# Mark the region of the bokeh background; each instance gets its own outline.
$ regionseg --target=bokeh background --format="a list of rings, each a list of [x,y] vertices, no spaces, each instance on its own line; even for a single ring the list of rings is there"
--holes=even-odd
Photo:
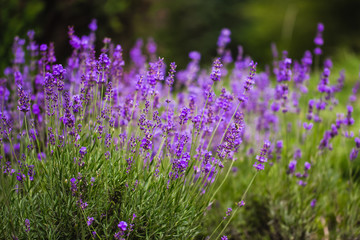
[[[229,28],[232,32],[232,41],[230,45],[235,57],[237,45],[241,44],[244,48],[245,53],[251,56],[260,63],[268,63],[271,58],[271,42],[276,43],[279,50],[288,49],[291,57],[300,57],[305,50],[314,48],[313,40],[318,22],[323,22],[325,26],[324,38],[325,42],[324,50],[325,54],[335,57],[344,52],[360,54],[360,0],[199,0],[60,0],[0,0],[0,58],[0,68],[1,72],[11,61],[12,56],[11,48],[15,35],[25,39],[27,30],[32,29],[36,30],[36,39],[38,43],[55,42],[56,54],[59,62],[64,62],[71,50],[67,39],[67,26],[74,25],[77,35],[88,34],[88,23],[95,17],[98,21],[98,47],[102,47],[99,39],[110,37],[113,41],[122,45],[125,50],[125,55],[138,38],[146,39],[152,36],[158,45],[158,54],[169,61],[176,61],[181,68],[186,64],[189,51],[196,50],[202,54],[203,58],[202,64],[211,64],[211,57],[216,56],[216,43],[220,30],[225,27]]]

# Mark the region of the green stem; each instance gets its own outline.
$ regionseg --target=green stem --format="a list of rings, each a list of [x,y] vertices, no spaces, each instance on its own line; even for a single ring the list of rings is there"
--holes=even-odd
[[[233,165],[235,161],[232,161],[230,165],[226,175],[225,176],[225,177],[219,186],[213,194],[211,198],[210,197],[210,202],[212,202],[213,201],[215,196],[226,180],[230,173]]]
[[[227,227],[240,208],[241,207],[239,207],[235,209],[235,210],[232,214],[230,218],[224,227],[221,231],[219,235],[218,235],[216,239],[219,239],[224,231]],[[257,170],[253,177],[244,193],[241,198],[240,203],[245,199],[247,193],[255,179],[258,173],[258,171]],[[211,238],[215,232],[219,227],[222,223],[224,221],[222,221],[215,230],[210,236],[209,239],[211,239]]]
[[[240,106],[240,102],[239,102],[231,118],[232,119],[230,119],[225,131],[224,132],[221,140],[219,145],[222,144],[222,143],[227,132],[231,124],[231,122],[235,115],[238,110],[238,109]]]
[[[206,150],[208,151],[211,145],[212,141],[219,126],[222,120],[222,116],[219,120],[218,124],[216,126],[215,130],[213,131],[207,147]]]

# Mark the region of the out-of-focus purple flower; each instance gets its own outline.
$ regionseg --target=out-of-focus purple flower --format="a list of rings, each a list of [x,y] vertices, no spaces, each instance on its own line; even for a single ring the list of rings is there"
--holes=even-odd
[[[149,38],[146,45],[147,50],[150,55],[152,55],[156,54],[157,46],[153,38]]]
[[[314,43],[319,46],[322,46],[324,43],[323,38],[320,36],[316,36],[314,40]]]
[[[303,186],[303,187],[307,185],[308,184],[304,181],[300,180],[298,181],[298,185]]]
[[[46,154],[43,152],[39,153],[37,155],[38,160],[41,161],[46,159]]]
[[[25,232],[29,232],[30,230],[30,220],[29,219],[25,219],[25,229],[26,227]]]
[[[348,126],[353,125],[355,121],[354,120],[352,117],[353,109],[354,108],[350,105],[348,105],[347,108],[347,115],[345,119],[343,121],[344,124]]]
[[[317,201],[316,199],[313,199],[310,204],[311,208],[315,208]]]
[[[14,77],[16,86],[21,87],[23,86],[23,77],[20,71],[15,71],[14,73]]]
[[[118,228],[122,231],[126,231],[127,229],[128,224],[124,221],[120,221],[118,225]]]
[[[317,55],[321,55],[322,53],[322,52],[321,48],[318,47],[314,49],[314,54]]]
[[[55,51],[55,47],[53,42],[52,41],[49,45],[48,58],[49,59],[47,59],[49,63],[54,63],[56,62]]]
[[[317,47],[315,48],[314,53],[316,55],[321,55],[322,53],[322,51],[320,47],[321,46],[324,44],[324,40],[323,39],[322,34],[324,30],[324,25],[322,23],[318,23],[317,32],[315,39],[314,37],[314,42]]]
[[[310,169],[311,168],[311,164],[309,162],[305,162],[304,166],[305,170],[306,171]]]
[[[279,83],[283,82],[287,82],[291,80],[292,73],[291,68],[292,60],[289,58],[285,57],[282,61],[279,62],[279,68],[277,72],[275,72],[277,79],[277,80]]]
[[[94,219],[93,217],[88,217],[87,224],[89,226],[93,223]]]
[[[294,159],[297,160],[301,158],[302,157],[302,153],[300,149],[296,149],[294,153]]]
[[[351,151],[350,156],[350,160],[352,161],[356,159],[358,155],[359,150],[355,148],[354,147]]]
[[[231,31],[229,29],[225,28],[223,29],[222,29],[219,37],[217,42],[218,50],[218,54],[221,55],[224,53],[224,50],[227,44],[229,44],[231,40],[230,35],[231,35]]]
[[[47,48],[48,48],[46,44],[41,44],[40,47],[40,51],[44,51],[43,52],[47,50]]]
[[[196,61],[200,61],[201,57],[201,54],[199,52],[195,51],[191,51],[189,54],[189,58],[192,60]]]
[[[28,38],[31,40],[33,40],[35,35],[35,31],[33,30],[29,30],[27,33]]]
[[[34,178],[33,178],[35,174],[34,167],[34,165],[28,165],[28,172],[29,180],[32,181],[33,181]]]
[[[38,104],[33,104],[32,108],[33,112],[33,114],[37,115],[40,114],[40,108]]]
[[[308,131],[312,129],[313,125],[313,123],[309,123],[305,122],[303,124],[304,129]]]
[[[295,160],[291,160],[293,161],[290,161],[288,168],[289,169],[289,173],[294,173],[296,168],[297,161]]]
[[[130,55],[131,59],[135,64],[138,68],[142,68],[144,65],[146,60],[144,54],[143,56],[142,51],[143,41],[140,39],[139,38],[136,42],[135,46],[130,50]]]
[[[91,31],[95,32],[97,29],[98,28],[97,23],[97,19],[92,19],[92,20],[89,25],[90,26],[88,26]]]
[[[224,234],[221,238],[221,240],[228,240],[228,237],[225,235]]]
[[[20,183],[24,183],[23,182],[25,178],[25,175],[20,172],[18,172],[16,176],[16,178]]]
[[[245,201],[241,200],[243,201],[238,202],[237,205],[239,207],[241,207],[245,205]]]
[[[357,148],[360,149],[360,138],[356,137],[358,138],[355,138],[355,143]]]
[[[87,148],[85,147],[81,147],[79,151],[80,155],[83,156],[87,153]]]
[[[318,32],[323,32],[324,31],[324,27],[323,23],[318,23],[318,24],[317,28]]]

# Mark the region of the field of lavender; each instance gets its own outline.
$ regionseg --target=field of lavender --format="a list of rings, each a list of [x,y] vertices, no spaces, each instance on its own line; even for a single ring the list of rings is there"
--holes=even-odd
[[[350,77],[322,53],[324,25],[319,22],[314,40],[314,51],[306,50],[302,59],[292,59],[291,54],[285,51],[279,52],[273,44],[273,65],[257,63],[249,56],[244,56],[242,46],[238,47],[236,58],[227,47],[231,40],[231,30],[222,29],[217,44],[217,56],[213,59],[201,59],[201,53],[194,51],[189,53],[190,61],[185,69],[178,69],[174,59],[164,59],[158,56],[156,42],[138,40],[133,48],[127,51],[109,38],[103,39],[103,47],[96,52],[95,47],[97,24],[95,19],[89,25],[89,35],[77,36],[73,26],[68,29],[69,42],[73,50],[66,64],[58,64],[54,44],[35,43],[33,31],[29,31],[26,38],[14,37],[12,66],[6,68],[0,82],[1,101],[0,194],[0,239],[297,239],[360,239],[360,165],[358,155],[360,144],[358,114],[360,79],[352,73]],[[352,72],[357,72],[360,61],[352,56],[352,68]],[[130,61],[125,63],[123,55],[128,54]],[[201,67],[200,63],[211,67]]]

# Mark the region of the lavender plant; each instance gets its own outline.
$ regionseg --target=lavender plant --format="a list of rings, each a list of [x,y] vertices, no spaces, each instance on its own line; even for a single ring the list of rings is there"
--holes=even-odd
[[[336,84],[331,85],[332,62],[325,59],[323,71],[313,73],[313,54],[308,50],[300,61],[293,60],[285,50],[280,60],[274,48],[274,68],[259,72],[256,63],[249,57],[244,57],[241,46],[235,62],[227,46],[231,40],[231,30],[223,29],[218,40],[217,57],[213,59],[211,69],[202,69],[200,65],[201,55],[195,51],[189,53],[190,62],[184,70],[178,70],[175,62],[170,62],[156,55],[157,44],[150,38],[146,44],[140,39],[129,52],[130,61],[126,64],[122,47],[105,38],[100,52],[95,51],[97,23],[95,19],[89,24],[90,35],[77,36],[73,27],[69,27],[68,35],[72,53],[65,65],[57,63],[54,44],[39,44],[34,41],[34,31],[29,31],[27,40],[16,37],[13,44],[14,64],[7,68],[0,82],[1,98],[1,157],[0,194],[1,204],[0,235],[7,239],[188,239],[202,238],[215,239],[229,239],[226,235],[249,234],[241,219],[248,218],[251,226],[261,223],[265,226],[258,234],[286,238],[306,238],[313,235],[324,236],[330,225],[329,214],[334,214],[338,224],[333,233],[341,237],[351,238],[359,233],[359,224],[355,216],[358,212],[359,192],[357,188],[359,167],[355,164],[360,142],[358,138],[353,141],[354,109],[359,83],[355,85],[345,113],[335,114],[339,110],[343,110],[336,96],[343,91],[345,75],[341,72]],[[323,26],[319,24],[315,52],[320,61]],[[327,160],[346,156],[346,172],[336,171],[340,163]],[[345,203],[331,213],[326,210],[326,204],[330,205],[337,199]],[[350,148],[343,151],[334,151],[339,143]],[[250,217],[253,211],[262,218],[257,221]],[[240,221],[235,233],[229,232]],[[222,216],[218,218],[216,209],[221,209]],[[205,222],[212,223],[208,232]],[[332,191],[336,184],[339,194]],[[348,198],[343,193],[350,192]]]
[[[100,53],[96,53],[94,48],[96,25],[95,19],[89,26],[90,35],[78,37],[72,27],[68,27],[69,42],[73,51],[66,65],[56,63],[54,44],[37,44],[34,40],[34,31],[29,31],[27,40],[16,37],[13,46],[14,58],[13,65],[5,70],[5,77],[1,79],[1,88],[4,94],[1,103],[1,189],[1,214],[6,217],[1,220],[1,235],[10,238],[86,239],[90,238],[109,239],[132,239],[141,238],[156,239],[193,238],[199,234],[201,221],[209,204],[213,199],[213,183],[241,143],[243,128],[242,116],[235,105],[234,96],[224,88],[218,97],[214,91],[225,75],[221,56],[215,60],[211,71],[199,70],[200,53],[193,52],[189,55],[192,60],[187,69],[180,71],[176,74],[176,63],[170,63],[168,70],[164,59],[155,57],[157,47],[151,39],[147,46],[147,53],[143,53],[143,43],[139,40],[130,52],[131,63],[126,69],[122,48],[106,37]],[[179,86],[187,88],[185,92],[176,92]],[[249,77],[249,87],[254,74],[254,68]],[[246,66],[241,72],[248,72]],[[226,41],[220,46],[225,47]]]
[[[220,206],[216,206],[207,220],[210,227],[208,232],[212,234],[210,239],[220,239],[224,230],[235,239],[292,239],[327,238],[334,237],[355,239],[360,235],[359,223],[355,217],[359,210],[358,205],[360,201],[358,189],[354,189],[354,176],[356,176],[355,186],[358,186],[359,169],[356,143],[354,131],[359,125],[355,125],[353,105],[357,100],[358,79],[351,80],[354,86],[351,94],[344,88],[345,72],[340,70],[339,77],[332,77],[333,62],[325,58],[322,72],[317,72],[310,51],[306,51],[300,62],[290,58],[288,53],[284,51],[279,61],[277,49],[273,47],[274,59],[272,71],[268,66],[264,73],[258,73],[255,77],[255,88],[249,93],[248,104],[243,105],[241,110],[245,117],[246,126],[244,134],[236,163],[229,171],[231,178],[223,183],[222,194],[218,194]],[[265,166],[268,170],[261,174],[257,174],[256,187],[244,192],[254,178],[254,174],[248,169],[252,166],[261,171]],[[259,144],[263,139],[271,141],[265,144],[259,155],[253,147],[259,148]],[[229,79],[233,90],[238,86],[236,77]],[[233,208],[231,217],[223,217],[227,208]],[[321,39],[321,32],[325,30],[323,25],[319,24],[317,37]],[[246,193],[248,199],[245,206],[243,200]],[[315,48],[315,56],[320,55],[319,51]],[[215,231],[212,226],[220,222]],[[318,49],[321,44],[319,39],[316,43]],[[349,101],[344,101],[350,94]]]

